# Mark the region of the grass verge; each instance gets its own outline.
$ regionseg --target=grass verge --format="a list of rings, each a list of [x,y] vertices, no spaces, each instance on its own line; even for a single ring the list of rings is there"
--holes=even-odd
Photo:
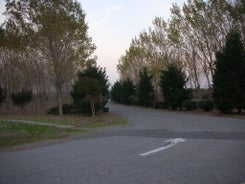
[[[84,132],[84,130],[74,129],[68,129],[53,127],[52,126],[40,125],[29,124],[17,122],[8,122],[0,121],[0,147],[7,146],[17,145],[22,144],[35,142],[44,140],[57,139],[65,138],[72,134]]]
[[[97,118],[97,120],[93,123],[88,123],[83,125],[84,128],[100,128],[109,126],[113,126],[126,125],[127,123],[127,119],[126,119],[122,117],[118,117],[110,121],[106,121],[106,119],[102,118]]]
[[[110,113],[104,114],[99,114],[95,119],[90,117],[79,115],[70,115],[58,116],[42,115],[36,116],[32,115],[14,116],[6,116],[2,119],[16,119],[16,122],[7,122],[3,120],[0,120],[0,147],[3,147],[23,144],[56,139],[62,139],[71,137],[74,135],[79,135],[86,131],[81,129],[86,128],[101,128],[109,126],[127,125],[127,120],[120,116]],[[71,125],[75,128],[59,128],[51,126],[22,123],[17,120],[26,120],[36,122],[40,122],[63,125]]]
[[[6,119],[11,119],[22,120],[26,120],[36,122],[41,122],[54,124],[63,125],[70,125],[71,123],[70,121],[61,117],[61,118],[53,116],[46,115],[42,116],[25,115],[21,115],[17,116],[7,116],[3,118]]]

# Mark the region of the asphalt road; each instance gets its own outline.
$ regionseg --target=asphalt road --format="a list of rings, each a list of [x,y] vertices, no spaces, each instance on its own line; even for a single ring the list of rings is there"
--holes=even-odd
[[[107,129],[101,132],[82,139],[44,147],[20,151],[0,153],[0,183],[27,184],[45,184],[118,184],[231,184],[245,184],[245,121],[240,119],[223,118],[195,115],[191,115],[118,105],[110,105],[110,111],[121,114],[129,119],[130,125],[124,128],[116,129]],[[186,141],[174,144],[165,141],[174,139],[181,138]],[[157,148],[157,151],[145,156],[141,155]]]

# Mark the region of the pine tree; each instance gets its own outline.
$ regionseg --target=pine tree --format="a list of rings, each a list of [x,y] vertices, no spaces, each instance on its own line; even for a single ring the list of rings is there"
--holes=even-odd
[[[173,65],[169,65],[166,71],[162,71],[162,73],[159,85],[160,85],[163,95],[164,101],[168,107],[170,107],[173,109],[182,108],[182,106],[181,106],[183,101],[191,98],[191,90],[187,89],[186,88],[186,82],[187,82],[185,74],[180,69]]]
[[[120,82],[121,81],[116,81],[112,87],[111,91],[111,95],[112,101],[113,101],[117,103],[122,103],[123,99],[122,101],[122,86]]]
[[[143,71],[140,72],[139,77],[139,81],[137,89],[139,103],[140,105],[148,107],[153,105],[154,101],[154,89],[152,83],[152,77],[148,75],[147,68],[144,68]]]
[[[133,103],[133,99],[132,101],[134,94],[135,96],[135,87],[133,83],[130,79],[126,79],[128,80],[123,81],[122,86],[122,93],[123,103],[127,104],[128,105],[132,104]]]
[[[216,68],[213,80],[213,94],[214,102],[217,108],[221,111],[225,113],[230,112],[236,107],[240,113],[242,108],[245,104],[245,51],[243,42],[242,42],[240,34],[236,32],[231,32],[228,36],[225,45],[222,50],[216,53],[216,60],[215,64]]]
[[[90,67],[78,74],[78,78],[75,82],[72,89],[71,94],[73,100],[73,104],[84,113],[92,113],[93,117],[95,112],[104,107],[107,102],[107,99],[109,91],[108,89],[109,85],[108,80],[108,76],[106,75],[106,71],[100,67]]]

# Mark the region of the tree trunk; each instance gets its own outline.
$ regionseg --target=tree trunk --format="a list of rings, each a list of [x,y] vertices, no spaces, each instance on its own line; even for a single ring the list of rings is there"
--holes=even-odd
[[[196,88],[199,89],[200,89],[200,85],[197,72],[196,57],[196,53],[194,49],[194,47],[192,47],[192,61],[194,73],[194,83]]]
[[[56,87],[57,89],[56,88],[57,92],[57,98],[59,113],[59,115],[63,115],[62,99],[62,86],[58,84]]]
[[[95,110],[94,101],[94,97],[91,97],[91,107],[92,117],[95,118]]]

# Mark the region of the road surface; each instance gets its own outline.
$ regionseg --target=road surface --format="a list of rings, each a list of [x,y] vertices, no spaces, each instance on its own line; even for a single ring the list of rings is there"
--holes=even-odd
[[[106,130],[91,136],[84,138],[59,144],[38,148],[20,151],[0,153],[0,183],[23,184],[33,183],[38,184],[108,184],[204,184],[245,184],[245,121],[241,119],[224,118],[185,114],[142,108],[111,104],[110,111],[120,114],[128,118],[130,125],[124,128]]]

